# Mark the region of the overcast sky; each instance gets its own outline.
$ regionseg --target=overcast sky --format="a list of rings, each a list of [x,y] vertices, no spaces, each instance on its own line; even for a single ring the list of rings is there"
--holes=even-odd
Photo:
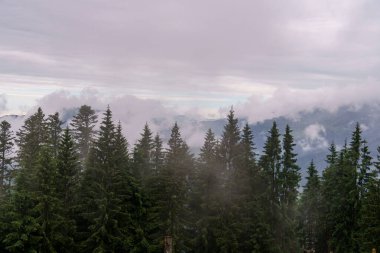
[[[301,110],[311,110],[317,106],[333,110],[342,105],[378,102],[380,93],[380,1],[348,0],[261,0],[162,0],[158,1],[96,0],[54,1],[48,0],[0,0],[0,114],[27,112],[31,106],[46,100],[53,93],[65,89],[59,96],[75,97],[79,98],[86,93],[95,93],[106,103],[116,96],[135,96],[140,106],[145,101],[181,112],[197,112],[206,117],[216,117],[232,104],[242,116],[247,116],[253,121],[294,113]]]

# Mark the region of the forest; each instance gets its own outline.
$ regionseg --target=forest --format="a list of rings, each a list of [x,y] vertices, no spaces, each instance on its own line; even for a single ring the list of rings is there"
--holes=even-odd
[[[147,253],[164,252],[164,237],[172,239],[172,252],[227,253],[296,253],[300,252],[337,253],[370,253],[372,249],[380,250],[380,147],[377,154],[372,155],[358,123],[343,148],[331,143],[323,172],[319,173],[312,160],[307,170],[306,183],[301,186],[301,169],[297,164],[297,155],[294,150],[296,143],[290,126],[279,130],[275,121],[268,131],[265,144],[260,152],[256,149],[253,131],[248,124],[241,126],[232,108],[229,113],[221,136],[216,136],[211,129],[206,132],[203,145],[197,155],[192,154],[181,134],[180,126],[174,122],[167,142],[151,130],[148,124],[142,127],[141,135],[135,145],[130,145],[125,137],[120,122],[113,121],[111,108],[107,108],[100,120],[92,106],[82,105],[68,126],[64,127],[59,114],[45,115],[41,108],[26,119],[23,126],[15,133],[11,131],[11,124],[4,120],[0,124],[0,252],[120,252]]]

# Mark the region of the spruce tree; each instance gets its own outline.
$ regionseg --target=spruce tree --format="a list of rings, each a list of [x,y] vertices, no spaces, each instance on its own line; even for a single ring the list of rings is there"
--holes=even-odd
[[[80,161],[84,162],[88,156],[90,148],[94,139],[95,132],[94,128],[97,122],[97,116],[94,110],[90,106],[86,105],[82,105],[79,109],[78,113],[74,117],[70,125],[72,126],[73,132],[74,139],[75,139],[78,146],[79,153],[80,157]]]
[[[218,143],[212,130],[208,129],[205,138],[204,143],[200,150],[199,158],[197,162],[197,167],[196,184],[194,198],[194,204],[197,217],[196,225],[197,227],[196,236],[194,244],[194,250],[197,252],[202,252],[209,253],[219,251],[216,244],[215,227],[218,219],[217,210],[218,204],[221,200],[219,194],[221,190],[220,185],[220,164],[219,164],[217,151],[218,147]]]
[[[155,173],[156,175],[162,166],[163,166],[164,162],[164,155],[162,141],[159,135],[160,134],[156,134],[155,139],[154,137],[153,148],[152,156],[153,162],[153,168],[152,168]]]
[[[136,178],[138,178],[142,183],[145,187],[146,182],[152,173],[153,157],[154,139],[153,141],[152,133],[148,125],[149,124],[145,124],[143,131],[140,138],[135,146],[133,156],[133,163],[134,163],[133,167],[135,171],[134,173]]]
[[[378,148],[378,154],[374,169],[367,167],[366,165],[370,164],[370,157],[367,156],[366,145],[363,148],[362,154],[361,179],[362,177],[361,192],[361,207],[359,215],[359,228],[357,232],[357,239],[359,244],[360,252],[370,252],[374,247],[378,252],[380,249],[380,181],[379,177],[380,169],[379,165],[380,157],[380,148]]]
[[[233,200],[236,195],[235,187],[236,185],[236,176],[240,173],[239,168],[239,164],[241,161],[241,150],[240,139],[241,141],[240,130],[238,124],[238,120],[235,116],[233,109],[232,108],[227,116],[227,123],[224,127],[224,129],[220,143],[218,153],[221,163],[221,185],[223,185],[221,192],[223,198],[219,206],[220,212],[218,224],[216,231],[217,241],[218,247],[221,252],[237,252],[238,248],[238,240],[236,230],[236,226],[233,226],[234,218],[235,215],[238,211],[238,204]]]
[[[282,231],[283,235],[281,236],[282,240],[282,247],[283,251],[296,252],[298,246],[295,231],[296,226],[295,219],[296,205],[296,201],[298,193],[298,189],[299,183],[301,179],[300,172],[300,168],[297,164],[297,155],[294,151],[294,145],[295,147],[294,139],[292,135],[292,131],[287,124],[285,131],[283,139],[283,143],[282,166],[281,170],[279,174],[279,190],[280,204],[282,211]]]
[[[187,144],[183,140],[178,126],[176,122],[171,131],[171,135],[168,144],[168,148],[166,152],[165,162],[157,179],[161,187],[160,190],[159,196],[156,197],[156,210],[160,220],[160,237],[162,238],[166,235],[172,236],[174,244],[175,252],[188,251],[191,246],[188,236],[186,236],[191,230],[193,225],[189,221],[189,210],[186,205],[189,198],[190,187],[189,183],[192,176],[193,162],[193,158],[189,151]]]
[[[40,160],[40,153],[43,146],[47,144],[47,130],[46,123],[42,109],[38,108],[37,112],[26,119],[24,124],[18,132],[16,141],[19,147],[17,160],[19,165],[15,181],[14,193],[11,198],[11,204],[7,211],[6,216],[8,221],[6,229],[7,233],[3,241],[5,248],[12,252],[33,252],[38,250],[42,242],[43,237],[41,224],[38,219],[39,213],[36,207],[39,203],[38,194],[39,189],[38,178],[38,171]]]
[[[145,203],[147,206],[147,221],[145,229],[150,246],[149,247],[149,252],[161,252],[163,247],[162,241],[165,234],[163,230],[163,224],[162,219],[163,209],[161,205],[163,196],[162,191],[163,185],[165,184],[165,180],[162,173],[165,170],[164,165],[164,160],[165,156],[160,136],[157,133],[153,141],[151,176],[147,178],[147,182],[143,190],[145,194]]]
[[[48,137],[48,142],[52,149],[54,157],[55,156],[56,157],[58,153],[58,148],[60,140],[60,136],[62,131],[61,124],[62,126],[62,122],[59,118],[59,114],[57,111],[56,113],[48,116],[46,124],[48,133],[47,139]]]
[[[238,252],[270,252],[271,248],[270,243],[271,238],[268,226],[265,220],[265,211],[263,207],[264,202],[262,196],[262,191],[266,182],[262,179],[256,160],[255,147],[253,139],[253,133],[247,122],[247,124],[243,127],[240,145],[241,145],[241,155],[239,159],[239,167],[235,176],[234,182],[234,187],[235,191],[234,196],[234,205],[236,206],[234,214],[235,226],[235,230],[237,234],[238,244]]]
[[[13,157],[12,156],[14,143],[13,142],[14,138],[11,129],[11,125],[5,120],[0,123],[0,200],[4,196],[9,193],[12,177],[11,178]]]
[[[263,154],[259,160],[259,164],[262,175],[267,183],[265,191],[263,198],[263,207],[265,211],[266,215],[266,221],[272,234],[272,238],[277,242],[281,242],[282,238],[281,218],[280,207],[280,197],[279,193],[280,185],[280,177],[282,157],[281,144],[279,130],[278,130],[276,122],[273,122],[272,128],[270,129],[269,134],[265,143],[264,146]],[[270,249],[270,252],[277,252],[281,251],[281,244],[278,243],[273,245],[272,249]]]
[[[86,168],[82,185],[81,196],[84,201],[80,217],[84,220],[80,220],[81,225],[80,228],[82,237],[81,250],[85,252],[134,252],[134,246],[141,244],[136,244],[134,237],[135,233],[140,233],[134,219],[140,210],[136,203],[141,204],[137,190],[133,185],[134,183],[130,181],[132,177],[128,171],[128,159],[127,144],[125,138],[121,134],[121,129],[120,124],[116,130],[112,118],[112,111],[108,108],[104,114],[104,117],[100,127],[99,136],[90,152]]]
[[[281,185],[280,193],[281,203],[283,205],[286,207],[293,208],[297,197],[297,189],[299,185],[299,182],[301,178],[300,173],[300,169],[297,163],[297,154],[295,154],[294,149],[295,143],[292,135],[292,131],[287,124],[283,140],[283,148],[282,169],[280,173],[279,178]]]
[[[65,222],[60,213],[60,209],[66,208],[60,205],[56,192],[57,174],[56,162],[54,158],[54,152],[50,147],[44,146],[39,155],[37,167],[36,188],[35,196],[36,204],[35,208],[37,215],[36,220],[39,224],[41,236],[41,240],[38,246],[38,252],[57,252],[58,248],[57,245],[65,246],[66,236],[61,233],[62,226],[66,226]]]
[[[46,144],[48,139],[47,132],[47,128],[46,123],[45,116],[41,108],[38,108],[37,112],[26,119],[24,124],[18,132],[16,133],[17,137],[16,141],[19,148],[18,153],[18,160],[19,164],[22,168],[27,170],[32,168],[35,164],[41,147]]]
[[[301,196],[300,205],[300,211],[302,231],[302,235],[301,242],[304,250],[308,250],[310,251],[318,249],[318,244],[320,229],[319,225],[320,219],[321,196],[320,194],[321,186],[321,182],[316,169],[313,161],[312,160],[307,170],[306,185],[304,186],[304,190]]]
[[[75,144],[67,127],[64,131],[59,144],[57,159],[56,195],[59,200],[59,213],[65,223],[61,226],[61,231],[63,235],[57,247],[57,252],[71,252],[75,250],[74,239],[76,231],[76,224],[75,219],[77,208],[77,203],[79,202],[78,195],[80,179],[80,172],[79,157],[76,150]]]

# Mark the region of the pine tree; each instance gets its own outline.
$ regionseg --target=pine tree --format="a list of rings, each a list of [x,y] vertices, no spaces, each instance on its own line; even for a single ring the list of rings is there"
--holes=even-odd
[[[48,139],[47,132],[47,128],[46,123],[45,116],[41,108],[38,108],[37,112],[26,119],[24,124],[18,132],[16,133],[17,137],[16,141],[19,148],[18,155],[18,161],[21,167],[28,170],[34,166],[38,156],[41,147],[46,144]]]
[[[65,226],[64,220],[61,216],[59,210],[64,207],[60,205],[56,192],[57,174],[56,162],[53,157],[54,151],[49,147],[43,147],[39,155],[37,167],[36,188],[35,196],[36,204],[35,209],[37,214],[36,221],[38,222],[42,239],[38,247],[38,252],[56,252],[57,248],[56,245],[67,246],[63,243],[66,242],[66,237],[61,232],[62,226]]]
[[[355,233],[358,229],[358,224],[360,207],[359,196],[359,190],[357,185],[358,179],[358,174],[360,162],[362,141],[359,124],[357,124],[352,136],[349,148],[346,145],[341,152],[335,167],[335,172],[330,176],[333,176],[327,186],[330,187],[330,192],[328,196],[330,204],[328,216],[329,230],[330,237],[329,242],[330,249],[337,253],[350,252],[358,252],[359,246],[355,239]]]
[[[94,128],[97,122],[97,116],[91,106],[86,105],[82,105],[79,109],[78,114],[74,116],[74,117],[70,125],[72,126],[73,130],[73,136],[77,143],[79,151],[80,159],[83,163],[85,161],[89,153],[90,148],[94,140],[95,131]]]
[[[318,224],[320,220],[321,194],[320,196],[321,184],[319,176],[313,161],[311,161],[310,165],[307,170],[308,175],[306,178],[307,181],[302,194],[300,202],[300,209],[302,232],[302,237],[301,241],[304,249],[309,251],[318,249],[318,246],[317,246],[319,238],[320,228]]]
[[[0,198],[6,194],[10,194],[9,193],[12,177],[11,178],[12,169],[12,165],[13,159],[11,156],[13,152],[13,145],[14,145],[13,141],[14,137],[12,136],[11,125],[5,120],[0,123]]]
[[[218,156],[217,152],[218,144],[214,134],[211,129],[208,129],[205,138],[203,146],[201,148],[197,165],[196,187],[193,200],[194,209],[197,215],[197,219],[196,223],[197,229],[194,245],[194,250],[197,252],[204,252],[206,253],[217,252],[217,247],[216,243],[215,230],[216,223],[218,219],[217,214],[217,208],[220,201],[219,191],[221,191],[220,184],[220,176]]]
[[[262,174],[264,178],[267,183],[266,190],[265,190],[263,203],[266,215],[266,222],[269,226],[270,230],[272,234],[272,238],[277,242],[281,242],[282,231],[280,225],[281,225],[280,202],[279,190],[280,188],[280,177],[282,157],[281,156],[282,153],[281,148],[280,135],[277,126],[276,122],[273,122],[272,128],[270,129],[269,134],[266,141],[264,145],[264,149],[263,154],[260,159],[259,164]],[[279,252],[281,243],[273,246],[270,252]]]
[[[220,175],[222,188],[221,193],[224,196],[219,205],[220,212],[219,216],[218,225],[215,232],[216,234],[218,247],[220,252],[237,252],[238,248],[238,240],[236,230],[236,226],[233,227],[234,217],[238,211],[238,205],[234,198],[236,195],[235,187],[237,183],[235,179],[240,172],[239,169],[239,163],[241,163],[241,150],[240,139],[241,141],[240,130],[238,124],[238,120],[235,116],[232,107],[227,117],[227,123],[224,127],[224,129],[220,143],[218,153],[221,163],[221,173]]]
[[[141,137],[138,141],[134,149],[133,158],[134,165],[133,166],[136,171],[134,173],[136,178],[140,179],[144,187],[149,177],[151,177],[152,171],[153,159],[152,155],[153,155],[154,142],[151,131],[148,125],[149,124],[145,124]]]
[[[56,157],[58,153],[58,148],[60,140],[60,136],[62,131],[61,124],[62,126],[62,122],[59,118],[59,114],[57,111],[56,113],[48,116],[46,124],[48,133],[48,142],[51,147],[53,151],[53,155]]]
[[[362,182],[361,187],[361,206],[359,218],[359,228],[357,234],[357,238],[361,252],[370,252],[374,248],[378,251],[380,248],[380,182],[379,176],[380,170],[379,164],[380,158],[380,148],[378,148],[378,153],[377,160],[375,163],[375,169],[366,166],[370,164],[371,159],[368,155],[366,144],[364,145],[362,153],[362,159],[361,174],[359,182]]]
[[[281,154],[282,152],[280,142],[280,135],[277,126],[276,122],[273,122],[273,124],[266,141],[264,145],[264,149],[263,154],[260,159],[260,166],[266,176],[269,180],[268,183],[268,187],[270,199],[271,204],[279,204],[280,199],[279,198],[279,188],[280,184],[279,179],[281,168]]]
[[[225,168],[228,173],[225,174],[232,174],[236,170],[238,157],[240,153],[240,148],[239,144],[240,140],[240,131],[238,125],[238,120],[235,116],[232,107],[227,117],[227,123],[224,128],[220,145],[220,153],[222,160],[225,164]]]
[[[135,224],[134,218],[140,210],[136,203],[141,205],[141,201],[136,187],[132,187],[131,176],[128,172],[127,144],[125,139],[121,134],[121,129],[120,124],[116,130],[112,118],[111,110],[108,108],[105,113],[100,127],[99,136],[90,152],[82,186],[82,196],[84,203],[81,213],[82,219],[80,228],[84,236],[81,245],[81,250],[85,252],[126,252],[134,252],[134,233],[142,233],[134,228],[139,226]],[[130,213],[132,209],[134,213]]]
[[[280,204],[282,211],[282,231],[283,235],[281,236],[282,240],[282,247],[283,251],[287,251],[292,252],[297,251],[297,241],[295,232],[296,222],[295,224],[296,201],[298,193],[298,189],[299,183],[301,179],[299,166],[297,164],[297,155],[294,151],[294,145],[295,147],[294,139],[292,135],[292,131],[287,124],[285,131],[283,139],[283,143],[282,166],[281,170],[279,174],[279,190]]]
[[[157,133],[153,142],[151,175],[147,180],[147,182],[143,190],[145,193],[144,197],[146,206],[147,213],[145,229],[150,246],[149,247],[149,252],[162,252],[163,245],[162,242],[164,234],[162,218],[163,212],[163,207],[160,205],[164,202],[161,201],[164,197],[162,193],[162,188],[165,183],[165,179],[162,173],[165,171],[164,164],[164,151],[162,145],[162,141],[159,135]]]
[[[157,133],[154,139],[153,148],[152,160],[153,158],[153,168],[152,168],[156,175],[161,167],[162,168],[164,161],[164,154],[163,150],[162,141],[159,135]]]
[[[247,122],[242,131],[241,144],[242,148],[243,160],[243,164],[247,166],[252,170],[256,165],[256,158],[257,154],[255,152],[255,148],[256,150],[253,140],[253,134],[251,129],[248,124]]]
[[[292,208],[294,206],[297,196],[297,187],[298,189],[300,179],[301,179],[299,166],[296,164],[297,160],[297,156],[294,152],[294,147],[295,145],[292,134],[292,131],[287,124],[286,128],[283,141],[283,151],[282,166],[282,170],[279,175],[281,184],[281,191],[280,196],[282,205]]]
[[[121,226],[128,237],[130,242],[129,252],[135,253],[144,252],[149,252],[149,243],[146,237],[147,215],[146,209],[147,209],[144,197],[136,179],[132,174],[130,169],[131,163],[129,160],[128,147],[128,143],[122,132],[121,123],[119,122],[116,128],[114,144],[114,163],[115,168],[114,171],[116,180],[114,181],[113,190],[118,197],[119,195],[121,208],[120,213],[129,215],[129,219],[119,219],[124,221]]]
[[[70,133],[70,131],[67,127],[64,131],[59,144],[57,159],[57,164],[56,195],[59,200],[59,213],[64,221],[61,228],[62,237],[57,244],[57,252],[73,252],[75,248],[74,241],[76,226],[75,220],[77,203],[79,202],[78,195],[80,179],[80,172],[79,157],[76,151],[75,144]]]
[[[262,196],[262,189],[265,189],[265,183],[261,175],[256,160],[255,147],[253,139],[253,134],[251,129],[247,123],[243,129],[240,143],[241,147],[241,153],[238,171],[234,180],[234,187],[235,191],[234,196],[234,205],[236,210],[234,211],[235,229],[237,234],[238,246],[238,252],[270,252],[271,250],[270,242],[271,238],[269,229],[265,219],[265,211],[263,207],[264,202]]]
[[[39,157],[43,146],[47,144],[46,123],[42,109],[38,108],[37,112],[26,119],[24,124],[18,132],[16,141],[19,147],[17,160],[19,165],[15,182],[14,193],[11,198],[11,204],[7,210],[6,216],[8,221],[6,229],[7,233],[3,242],[6,249],[12,252],[32,252],[37,251],[42,242],[43,237],[41,224],[38,219],[39,213],[36,207],[39,203],[38,196],[39,187],[38,180],[38,170],[40,161]]]
[[[156,210],[161,221],[160,228],[160,235],[162,239],[165,235],[169,235],[173,237],[175,251],[185,251],[189,250],[190,244],[186,235],[192,229],[192,225],[189,221],[189,213],[186,205],[189,198],[189,194],[190,190],[188,181],[192,178],[193,158],[189,151],[187,144],[183,140],[178,126],[176,122],[171,131],[171,135],[168,144],[164,165],[157,179],[161,187],[159,195],[156,198],[157,209]]]
[[[337,226],[337,217],[341,211],[342,196],[347,193],[342,194],[341,186],[343,173],[343,166],[346,166],[347,160],[345,157],[348,152],[348,148],[346,144],[338,154],[334,142],[329,149],[330,153],[328,154],[326,159],[328,166],[323,172],[322,185],[322,200],[323,204],[321,212],[322,214],[319,222],[321,225],[321,239],[318,241],[317,250],[321,252],[327,252],[335,250],[334,240],[336,241],[334,231]]]

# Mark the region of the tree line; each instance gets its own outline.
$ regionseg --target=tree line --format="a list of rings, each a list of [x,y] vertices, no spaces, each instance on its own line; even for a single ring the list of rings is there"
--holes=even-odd
[[[89,105],[82,105],[68,127],[64,128],[58,113],[46,116],[40,108],[24,121],[24,125],[14,134],[11,130],[11,125],[6,121],[0,122],[0,252],[164,252],[164,236],[172,237],[174,252],[230,253],[239,252],[279,253],[284,252],[332,252],[337,253],[370,252],[374,248],[380,251],[380,148],[375,160],[371,155],[358,123],[349,142],[339,149],[332,143],[329,149],[329,154],[326,158],[327,166],[320,176],[312,160],[307,170],[306,184],[300,193],[300,168],[297,164],[297,155],[294,150],[295,143],[291,128],[287,125],[282,135],[275,122],[269,131],[261,155],[257,152],[252,131],[247,122],[241,130],[232,108],[229,113],[221,136],[216,136],[211,129],[207,130],[199,155],[195,157],[182,137],[178,123],[174,123],[167,145],[145,125],[137,142],[131,147],[123,135],[120,122],[114,123],[111,108],[107,108],[97,129],[98,116]]]

